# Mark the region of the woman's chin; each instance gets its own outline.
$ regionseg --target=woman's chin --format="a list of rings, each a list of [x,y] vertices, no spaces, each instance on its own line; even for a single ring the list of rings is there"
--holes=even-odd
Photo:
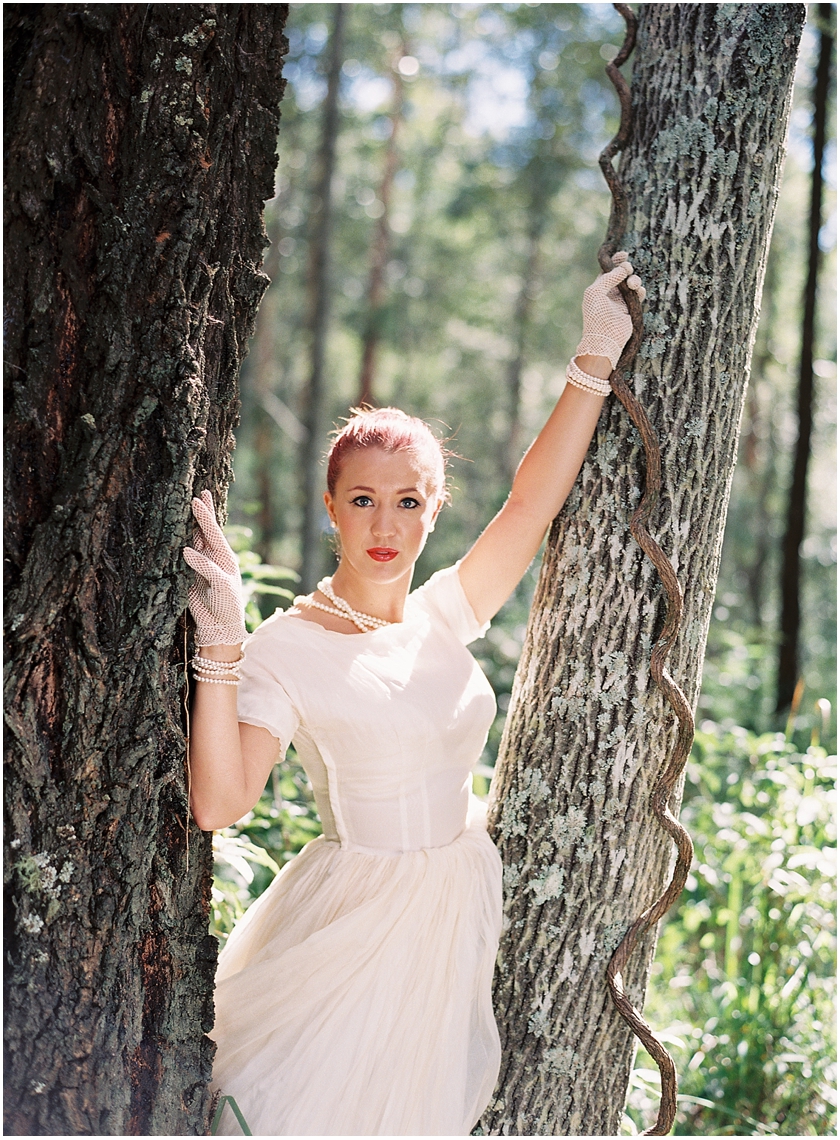
[[[384,585],[396,582],[410,574],[413,569],[416,559],[411,559],[403,552],[398,552],[395,557],[388,559],[373,558],[367,551],[362,551],[354,558],[348,559],[345,552],[339,564],[340,578],[346,573]]]

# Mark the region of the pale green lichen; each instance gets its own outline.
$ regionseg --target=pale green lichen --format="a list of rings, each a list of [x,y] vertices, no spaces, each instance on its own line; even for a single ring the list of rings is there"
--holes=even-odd
[[[31,934],[36,935],[40,933],[44,926],[44,919],[34,913],[29,913],[19,918],[18,923],[19,928],[25,932]]]
[[[565,814],[555,817],[551,825],[551,836],[557,843],[559,852],[564,854],[571,850],[583,837],[585,832],[587,819],[586,812],[578,806],[572,805]]]
[[[46,898],[47,904],[45,919],[31,913],[20,920],[21,927],[31,933],[39,933],[45,922],[50,922],[59,911],[62,886],[70,881],[75,869],[73,861],[65,861],[60,871],[55,866],[50,855],[46,852],[40,852],[33,855],[25,856],[14,865],[24,890],[30,894],[40,894]]]
[[[570,1046],[558,1047],[547,1049],[539,1066],[539,1072],[546,1075],[550,1074],[573,1077],[577,1075],[582,1066],[582,1061],[577,1052]]]
[[[628,924],[624,922],[609,922],[604,925],[601,932],[601,936],[594,952],[594,960],[599,961],[604,961],[609,959],[623,938],[628,928]]]
[[[564,891],[565,868],[561,867],[552,867],[544,870],[528,882],[526,889],[534,892],[534,903],[538,905],[560,897]]]
[[[546,994],[541,998],[537,1007],[532,1014],[528,1023],[528,1032],[537,1037],[541,1037],[545,1035],[549,1025],[549,1021],[552,1003],[552,998],[550,994]]]
[[[597,801],[604,798],[606,791],[606,787],[604,781],[597,777],[591,781],[588,788],[588,794],[590,798]]]
[[[528,824],[524,812],[528,802],[536,804],[543,802],[551,796],[551,790],[539,769],[528,769],[523,776],[521,787],[507,796],[504,805],[500,822],[500,830],[503,837],[525,836]]]
[[[520,864],[513,863],[506,866],[503,871],[503,885],[506,890],[513,891],[518,886],[521,876]]]
[[[192,75],[193,67],[193,61],[187,56],[181,56],[175,60],[175,70],[184,73],[189,76]]]

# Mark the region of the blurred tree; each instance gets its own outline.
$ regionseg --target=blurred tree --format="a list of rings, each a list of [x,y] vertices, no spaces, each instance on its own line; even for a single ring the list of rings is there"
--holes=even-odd
[[[324,512],[321,496],[320,458],[325,432],[325,356],[331,292],[330,262],[333,216],[333,183],[337,137],[339,128],[339,88],[343,58],[344,29],[347,4],[335,4],[327,60],[327,91],[322,110],[321,140],[310,202],[309,260],[308,285],[309,310],[307,323],[310,339],[310,372],[305,397],[304,435],[302,447],[303,505],[301,580],[304,593],[312,590],[321,574],[320,522]]]
[[[814,77],[813,100],[813,167],[809,219],[808,266],[803,298],[802,335],[797,402],[798,432],[795,446],[783,548],[781,584],[781,608],[776,707],[780,713],[791,705],[799,676],[800,605],[801,573],[800,550],[805,533],[807,489],[813,415],[814,355],[817,291],[821,260],[820,238],[824,177],[823,171],[829,91],[834,40],[833,4],[820,4],[819,9],[819,53]]]
[[[767,430],[768,463],[762,462],[761,445],[764,427],[756,382],[767,374],[772,356],[773,345],[772,332],[778,316],[779,272],[779,251],[771,242],[763,294],[761,323],[751,367],[751,380],[747,390],[744,429],[742,435],[742,454],[744,471],[750,487],[751,527],[749,554],[743,569],[754,627],[760,629],[764,622],[767,570],[772,538],[771,499],[775,486],[775,433]]]
[[[641,483],[638,437],[617,403],[609,402],[578,484],[551,530],[494,778],[490,826],[505,863],[506,917],[496,984],[496,1007],[503,1038],[503,1060],[497,1096],[481,1120],[485,1134],[615,1135],[626,1093],[635,1040],[611,1006],[604,979],[605,965],[633,919],[659,894],[671,858],[670,843],[652,818],[647,802],[672,743],[671,714],[649,682],[648,661],[660,620],[659,590],[626,525]],[[684,625],[669,668],[696,703],[768,243],[776,201],[803,8],[787,5],[642,5],[634,78],[635,126],[620,170],[630,198],[630,230],[624,242],[648,287],[646,338],[631,382],[659,432],[667,497],[650,524],[678,569],[687,598]],[[624,983],[636,1007],[641,1008],[655,940],[652,931],[625,970]]]
[[[6,879],[6,1133],[14,1135],[202,1135],[208,1131],[214,941],[206,931],[211,879],[209,837],[188,824],[184,741],[178,697],[183,675],[185,581],[181,550],[191,529],[192,492],[210,486],[221,506],[230,474],[231,428],[237,412],[237,375],[262,291],[263,199],[272,196],[287,5],[6,5],[6,422],[7,717],[5,857]]]
[[[393,101],[388,119],[389,125],[384,157],[384,167],[378,193],[371,204],[376,203],[378,215],[373,233],[370,254],[370,269],[366,299],[367,311],[362,341],[358,406],[376,403],[374,392],[376,355],[383,313],[383,297],[386,267],[389,258],[391,242],[391,207],[394,179],[398,169],[399,157],[397,139],[403,115],[404,99],[404,87],[401,69],[412,75],[417,62],[409,55],[405,39],[394,34],[397,46],[390,63],[390,70],[393,88]]]
[[[272,540],[278,529],[276,495],[273,473],[272,457],[276,422],[271,413],[273,405],[277,348],[276,321],[257,318],[249,355],[250,365],[244,373],[242,383],[252,387],[251,413],[254,420],[253,443],[258,495],[258,510],[256,520],[259,537],[257,545],[263,561],[267,563],[271,560]],[[279,258],[276,215],[267,213],[267,236],[271,243],[262,268],[269,279],[273,278],[279,268]]]

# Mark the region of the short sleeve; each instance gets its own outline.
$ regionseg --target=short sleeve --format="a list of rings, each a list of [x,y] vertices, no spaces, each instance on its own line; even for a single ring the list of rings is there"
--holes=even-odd
[[[412,594],[412,598],[423,607],[436,614],[461,642],[465,645],[484,635],[490,625],[489,621],[482,624],[477,619],[463,589],[458,572],[459,563],[437,572]]]
[[[282,645],[274,634],[273,625],[270,619],[245,641],[243,648],[245,658],[241,668],[241,681],[238,689],[237,710],[239,721],[265,728],[281,742],[281,750],[286,751],[302,720],[280,679],[280,671],[286,662]]]

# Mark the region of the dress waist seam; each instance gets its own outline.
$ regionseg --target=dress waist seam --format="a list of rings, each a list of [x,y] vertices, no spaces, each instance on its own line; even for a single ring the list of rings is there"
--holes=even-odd
[[[390,849],[370,847],[341,839],[325,839],[325,842],[349,853],[358,853],[368,855],[391,858],[408,854],[417,854],[427,851],[438,851],[450,846],[462,838],[468,829],[468,824],[465,824],[461,831],[452,839],[445,843],[437,845],[430,845],[414,848]]]

